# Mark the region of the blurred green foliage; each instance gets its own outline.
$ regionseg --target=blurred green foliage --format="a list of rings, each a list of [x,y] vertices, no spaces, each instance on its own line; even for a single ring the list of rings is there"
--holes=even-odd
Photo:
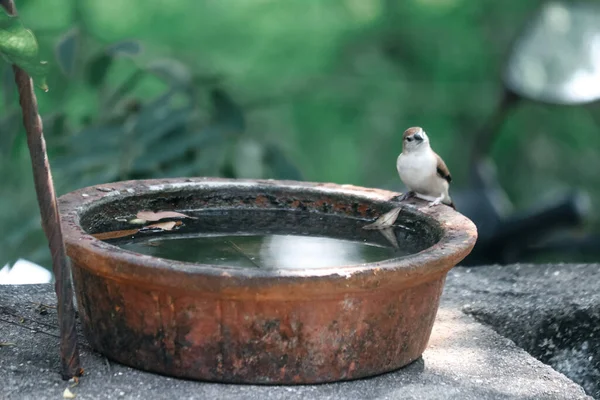
[[[31,76],[39,87],[47,91],[47,86],[45,82],[45,76],[47,72],[47,62],[39,59],[39,47],[36,39],[32,31],[26,28],[19,17],[15,15],[9,15],[8,11],[0,6],[0,54],[8,63],[17,65],[24,70]]]
[[[80,187],[117,180],[174,176],[216,176],[302,179],[401,189],[394,165],[401,146],[400,133],[408,126],[423,125],[453,174],[456,188],[467,179],[467,155],[475,133],[494,106],[501,91],[500,72],[512,40],[538,2],[517,0],[283,0],[172,0],[166,1],[16,0],[22,18],[39,39],[43,59],[51,61],[48,82],[51,92],[38,94],[58,194]],[[500,179],[517,206],[527,206],[568,186],[588,189],[597,204],[600,136],[587,108],[558,108],[526,103],[510,116],[493,151]],[[9,68],[0,63],[0,173],[4,177],[0,194],[0,264],[22,257],[48,265],[49,257],[41,230],[24,134],[20,126],[16,95]]]

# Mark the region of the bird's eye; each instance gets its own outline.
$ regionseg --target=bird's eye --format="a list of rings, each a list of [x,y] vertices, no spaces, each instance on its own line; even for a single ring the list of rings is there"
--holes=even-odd
[[[410,142],[413,141],[413,137],[407,137],[406,140]]]

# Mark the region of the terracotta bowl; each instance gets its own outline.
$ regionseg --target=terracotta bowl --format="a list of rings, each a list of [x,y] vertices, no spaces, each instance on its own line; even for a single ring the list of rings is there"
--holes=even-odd
[[[195,210],[232,210],[282,209],[291,211],[331,214],[368,223],[398,205],[388,200],[398,193],[344,185],[297,182],[195,178],[120,182],[82,189],[68,194],[59,199],[67,251],[70,257],[80,319],[85,334],[92,347],[112,360],[137,368],[171,376],[221,382],[280,384],[327,382],[365,377],[397,369],[419,358],[427,346],[447,273],[470,252],[476,241],[476,228],[470,220],[446,206],[429,207],[417,199],[401,213],[397,223],[415,234],[405,238],[415,250],[414,254],[380,262],[330,268],[268,270],[231,268],[181,262],[134,253],[96,239],[90,234],[123,228],[117,220],[124,216],[133,216],[140,210],[169,210],[189,213]]]

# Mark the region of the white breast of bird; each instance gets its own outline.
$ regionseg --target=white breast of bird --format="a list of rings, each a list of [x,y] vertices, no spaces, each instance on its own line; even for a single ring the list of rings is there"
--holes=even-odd
[[[400,178],[409,190],[413,191],[423,195],[437,197],[448,190],[448,182],[444,179],[437,175],[437,159],[432,151],[417,151],[419,152],[401,153],[397,160],[397,168]]]

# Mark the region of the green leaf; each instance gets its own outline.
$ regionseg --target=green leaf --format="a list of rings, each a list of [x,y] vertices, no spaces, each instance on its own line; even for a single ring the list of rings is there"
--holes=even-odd
[[[76,59],[76,55],[79,37],[79,30],[75,28],[68,31],[58,42],[55,49],[56,56],[59,66],[64,74],[69,77],[73,76],[75,69]]]
[[[199,131],[185,131],[183,137],[168,137],[161,141],[155,143],[146,150],[144,155],[135,160],[133,168],[134,172],[144,172],[152,170],[164,163],[174,163],[183,159],[184,155],[189,151],[193,151],[204,150],[208,147],[218,145],[223,139],[221,135],[215,134],[208,130],[203,130]]]
[[[48,137],[56,138],[68,135],[67,126],[67,115],[62,112],[57,112],[57,113],[43,117],[43,121],[44,125],[44,130]]]
[[[128,77],[124,82],[117,86],[113,93],[109,96],[105,103],[109,106],[112,106],[118,103],[122,98],[135,89],[135,88],[144,76],[143,72],[140,70],[136,70],[133,74]]]
[[[18,66],[27,72],[33,79],[37,86],[45,91],[49,90],[46,82],[47,66],[47,62],[40,60],[38,43],[32,31],[24,27],[19,17],[8,15],[5,9],[0,6],[0,55],[10,63]]]
[[[212,87],[222,83],[225,79],[222,75],[218,74],[204,74],[196,73],[193,77],[193,82],[195,85]]]
[[[271,169],[273,175],[270,177],[274,179],[297,180],[303,180],[301,171],[290,161],[282,150],[274,145],[269,145],[266,150],[264,161]]]
[[[222,167],[220,171],[220,174],[225,178],[232,179],[236,179],[235,169],[231,161],[226,161]]]
[[[146,66],[146,70],[168,83],[174,87],[185,87],[190,85],[192,81],[192,75],[189,69],[185,64],[173,59],[159,59],[151,62]]]
[[[264,149],[261,143],[249,138],[245,138],[237,142],[233,151],[231,160],[235,176],[242,179],[248,178],[255,179],[263,178],[265,166],[263,161],[264,157]]]
[[[15,82],[14,80],[15,78],[11,67],[7,65],[2,72],[2,78],[1,87],[3,91],[3,96],[4,110],[9,109],[15,97],[16,91],[17,91]]]
[[[123,40],[125,41],[118,42],[111,45],[106,49],[106,53],[114,57],[123,56],[133,56],[138,55],[142,52],[143,48],[140,42],[133,40]]]
[[[143,125],[136,126],[136,132],[139,136],[136,141],[137,144],[145,146],[165,136],[169,135],[171,131],[182,128],[188,123],[191,115],[191,108],[184,108],[176,110],[169,110],[164,116],[160,116],[149,120],[153,122],[153,125],[145,129],[141,129],[138,127]],[[148,121],[142,121],[147,124]]]
[[[118,42],[109,46],[94,56],[86,67],[86,81],[93,87],[98,87],[102,85],[115,58],[119,56],[133,56],[139,54],[143,48],[139,42],[131,40],[126,40],[124,41]]]
[[[159,138],[164,134],[168,133],[162,126],[164,121],[170,119],[170,115],[174,110],[172,103],[174,91],[169,91],[159,96],[148,103],[143,105],[136,118],[134,130],[142,136],[138,140],[139,145],[145,145]],[[189,114],[189,109],[186,114]]]
[[[115,156],[118,150],[118,149],[103,150],[93,154],[78,155],[76,156],[69,154],[55,158],[52,162],[53,168],[59,173],[71,176],[72,175],[76,176],[87,173],[91,169],[98,167],[106,166],[110,161],[115,160]]]
[[[227,133],[232,133],[239,136],[245,129],[245,117],[242,109],[226,92],[220,89],[212,89],[210,95],[213,108],[212,121],[212,125],[215,125],[222,129]]]
[[[0,155],[8,157],[13,149],[14,141],[19,131],[20,125],[20,113],[16,109],[9,112],[5,111],[3,116],[0,120]]]
[[[103,83],[112,64],[113,58],[108,53],[102,52],[92,58],[87,66],[86,71],[86,79],[89,84],[93,87],[99,87]]]
[[[122,124],[107,124],[99,126],[90,126],[79,132],[74,136],[66,138],[66,143],[71,150],[72,148],[72,154],[75,154],[79,157],[86,157],[102,151],[112,151],[119,146],[121,139],[124,134],[124,128]]]
[[[69,184],[69,190],[73,190],[76,188],[81,188],[109,182],[114,182],[119,180],[119,172],[118,163],[114,163],[109,165],[105,164],[92,173],[74,175],[72,180]],[[105,156],[105,160],[110,160],[109,156]]]

